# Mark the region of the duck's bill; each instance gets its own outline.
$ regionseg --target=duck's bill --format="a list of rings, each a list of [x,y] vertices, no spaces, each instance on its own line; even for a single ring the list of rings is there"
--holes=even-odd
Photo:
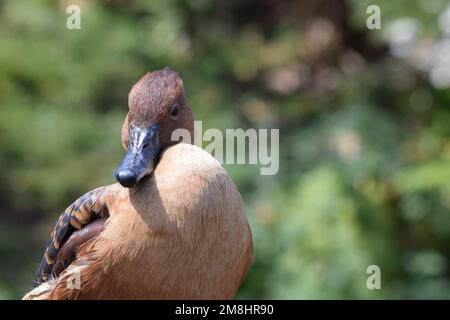
[[[123,160],[113,173],[118,182],[123,186],[129,188],[135,187],[144,176],[151,174],[158,159],[160,146],[159,143],[159,127],[158,123],[147,128],[140,128],[130,124],[130,130],[129,139],[127,152]]]

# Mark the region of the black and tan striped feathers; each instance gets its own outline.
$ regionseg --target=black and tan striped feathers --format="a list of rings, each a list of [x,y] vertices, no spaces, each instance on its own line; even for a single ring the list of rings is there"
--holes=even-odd
[[[55,227],[46,244],[44,255],[37,270],[35,280],[35,286],[47,281],[52,277],[56,277],[70,264],[74,257],[73,255],[66,255],[62,257],[59,255],[63,246],[71,236],[75,232],[83,228],[94,220],[108,216],[108,211],[103,196],[105,192],[105,187],[101,187],[87,193],[78,199],[63,212],[56,223]]]

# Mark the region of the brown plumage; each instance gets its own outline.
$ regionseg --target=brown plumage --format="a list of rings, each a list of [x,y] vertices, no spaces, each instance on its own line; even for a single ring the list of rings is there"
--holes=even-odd
[[[137,161],[124,160],[116,172],[119,183],[131,186],[127,189],[117,183],[94,190],[78,200],[64,212],[47,244],[47,249],[39,268],[36,280],[40,284],[23,299],[228,299],[234,297],[252,261],[252,238],[241,197],[236,187],[222,166],[210,155],[196,146],[183,143],[174,144],[169,137],[176,128],[184,128],[193,133],[193,117],[185,96],[182,82],[177,73],[166,69],[145,75],[131,90],[129,98],[129,111],[122,129],[122,142],[128,152],[126,157],[149,155],[150,159],[144,170]],[[154,136],[154,130],[139,140],[134,138],[141,128],[149,128],[158,124],[159,139],[147,140]],[[132,179],[121,173],[125,170],[136,172]],[[158,145],[158,152],[151,151],[154,145]]]

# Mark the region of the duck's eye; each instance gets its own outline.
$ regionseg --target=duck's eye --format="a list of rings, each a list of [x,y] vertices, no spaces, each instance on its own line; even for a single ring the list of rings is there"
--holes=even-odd
[[[171,109],[170,114],[171,118],[174,120],[176,120],[178,118],[179,114],[179,107],[178,103],[174,103],[174,104]]]

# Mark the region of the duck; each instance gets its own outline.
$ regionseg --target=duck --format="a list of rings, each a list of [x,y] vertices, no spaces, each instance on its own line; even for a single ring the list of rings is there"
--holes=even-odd
[[[207,152],[187,141],[173,141],[172,135],[176,129],[186,130],[193,138],[194,117],[187,100],[182,80],[179,74],[169,68],[146,73],[131,89],[128,98],[128,111],[121,130],[122,144],[127,153],[113,174],[117,183],[94,189],[81,196],[61,214],[46,244],[44,253],[36,274],[34,288],[23,296],[23,300],[110,299],[117,300],[126,299],[233,299],[241,285],[251,265],[253,254],[252,234],[241,195],[233,181],[218,161]]]

